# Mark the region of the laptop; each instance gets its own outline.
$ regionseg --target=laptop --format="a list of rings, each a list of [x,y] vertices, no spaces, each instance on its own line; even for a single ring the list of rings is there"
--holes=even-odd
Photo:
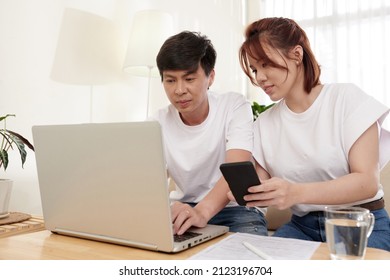
[[[191,228],[186,232],[192,238],[175,243],[172,227],[166,165],[164,157],[161,129],[159,123],[155,121],[142,122],[54,125],[33,126],[32,130],[43,213],[46,228],[55,233],[157,251],[168,252],[178,252],[204,242],[227,232],[229,228],[224,226],[208,225],[204,228]]]

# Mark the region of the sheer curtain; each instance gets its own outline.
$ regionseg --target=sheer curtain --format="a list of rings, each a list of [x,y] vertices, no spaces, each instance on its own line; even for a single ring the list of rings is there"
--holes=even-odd
[[[254,8],[258,10],[259,18],[273,16],[289,17],[297,21],[306,32],[322,69],[321,83],[338,82],[350,82],[356,84],[369,94],[390,107],[390,53],[390,1],[386,0],[266,0],[260,0],[258,5],[251,7],[251,1],[248,2],[248,9]],[[390,130],[390,115],[383,126]],[[254,13],[252,9],[252,18]]]

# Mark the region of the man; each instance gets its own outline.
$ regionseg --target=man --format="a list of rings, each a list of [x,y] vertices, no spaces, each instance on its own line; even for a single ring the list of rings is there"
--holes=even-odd
[[[171,37],[164,42],[157,56],[157,64],[165,91],[171,104],[157,113],[156,118],[161,125],[165,146],[165,153],[169,176],[176,182],[176,190],[171,192],[171,199],[175,201],[172,205],[173,228],[175,233],[181,235],[191,226],[203,227],[208,223],[229,226],[231,231],[267,235],[266,224],[263,213],[257,208],[248,208],[229,201],[227,195],[229,188],[219,169],[220,164],[225,162],[247,161],[252,159],[253,133],[252,126],[253,120],[250,103],[240,94],[236,93],[216,94],[207,90],[214,82],[216,53],[210,39],[197,33],[185,31]]]

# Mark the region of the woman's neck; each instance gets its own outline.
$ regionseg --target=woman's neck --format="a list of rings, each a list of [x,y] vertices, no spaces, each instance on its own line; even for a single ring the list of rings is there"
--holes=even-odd
[[[301,113],[306,111],[315,101],[319,95],[323,87],[324,86],[320,84],[312,88],[312,90],[308,94],[303,88],[303,87],[299,89],[294,89],[286,99],[285,97],[285,102],[289,109],[294,112],[297,113]]]

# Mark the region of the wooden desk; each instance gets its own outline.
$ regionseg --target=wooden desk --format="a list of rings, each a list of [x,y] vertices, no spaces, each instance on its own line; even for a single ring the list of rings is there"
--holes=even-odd
[[[80,260],[84,259],[91,260],[107,259],[116,260],[176,260],[186,259],[203,249],[225,238],[227,235],[222,236],[195,247],[176,254],[172,254],[156,252],[100,242],[65,236],[54,234],[46,230],[42,231],[20,235],[12,236],[0,239],[0,259],[17,260],[36,260],[38,259],[49,260],[53,259],[62,260],[70,259],[75,260]],[[390,260],[390,252],[378,249],[368,248],[366,254],[366,259],[373,259],[377,260],[384,259]],[[311,259],[322,260],[329,259],[329,253],[326,243],[322,243]]]

